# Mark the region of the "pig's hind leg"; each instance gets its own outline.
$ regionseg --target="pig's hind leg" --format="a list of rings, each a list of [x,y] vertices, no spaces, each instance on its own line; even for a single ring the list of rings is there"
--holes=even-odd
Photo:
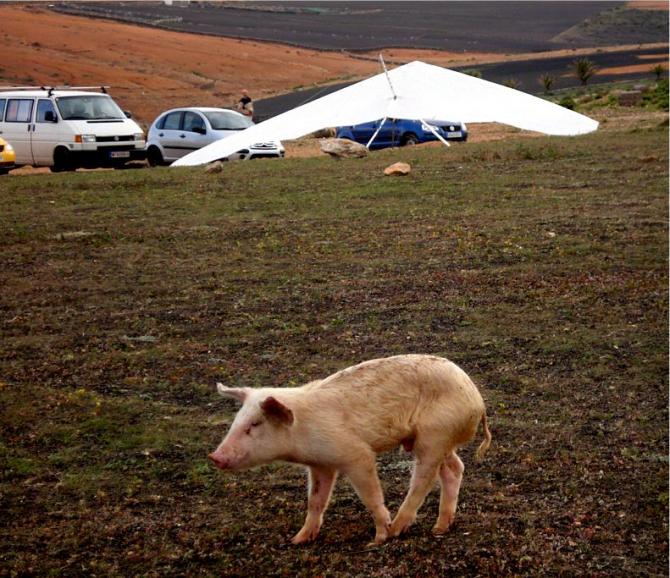
[[[392,523],[389,532],[391,538],[399,535],[411,526],[415,519],[418,511],[433,486],[438,475],[438,469],[444,458],[444,454],[430,447],[422,446],[417,443],[414,448],[416,459],[409,490]]]
[[[308,493],[308,510],[305,522],[302,528],[292,539],[292,544],[298,544],[314,540],[317,536],[323,520],[323,514],[329,503],[332,493],[333,486],[337,476],[337,471],[333,469],[322,466],[309,466]]]
[[[464,466],[462,462],[455,452],[451,452],[444,460],[439,469],[439,478],[441,489],[438,520],[433,528],[433,533],[437,535],[444,534],[452,524],[454,519],[456,510],[458,497],[464,470]]]

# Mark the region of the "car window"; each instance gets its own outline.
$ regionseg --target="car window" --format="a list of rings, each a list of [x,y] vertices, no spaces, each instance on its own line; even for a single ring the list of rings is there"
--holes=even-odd
[[[179,130],[182,113],[179,111],[170,113],[164,117],[161,128],[167,130]]]
[[[213,130],[243,130],[253,125],[254,124],[249,118],[237,113],[230,111],[208,111],[204,112]]]
[[[1,100],[0,98],[0,121],[2,121],[4,117],[5,106],[6,104],[6,99],[2,98]]]
[[[184,112],[184,117],[183,130],[193,132],[197,128],[205,129],[204,121],[200,115],[190,111]]]
[[[63,120],[105,120],[124,119],[125,115],[118,106],[109,96],[103,95],[82,95],[80,96],[72,96],[58,97],[56,101]]]
[[[31,99],[9,99],[7,104],[6,121],[9,122],[18,122],[27,123],[31,121],[34,101]]]
[[[39,99],[38,102],[36,118],[36,122],[41,123],[46,122],[45,117],[46,112],[52,112],[54,119],[56,116],[55,109],[53,104],[51,100],[45,99]]]

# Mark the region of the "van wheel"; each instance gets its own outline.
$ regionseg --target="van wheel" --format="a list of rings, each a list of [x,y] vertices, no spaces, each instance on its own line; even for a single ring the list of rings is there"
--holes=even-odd
[[[54,152],[54,164],[50,168],[51,172],[57,173],[58,172],[72,171],[75,169],[69,150],[63,147],[58,147]]]
[[[415,145],[419,143],[418,137],[414,134],[412,133],[408,133],[403,137],[402,144],[404,146],[410,146]]]
[[[4,168],[0,168],[0,176],[3,175],[5,175],[9,173],[9,169]]]
[[[150,166],[155,167],[164,165],[164,160],[161,152],[158,147],[153,146],[148,149],[147,154],[147,160]]]

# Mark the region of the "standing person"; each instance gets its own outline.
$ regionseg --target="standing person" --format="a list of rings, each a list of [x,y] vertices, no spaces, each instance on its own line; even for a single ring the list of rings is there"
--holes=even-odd
[[[251,97],[249,97],[248,92],[245,88],[241,92],[242,96],[238,102],[237,109],[244,115],[252,119],[254,113],[253,104]]]

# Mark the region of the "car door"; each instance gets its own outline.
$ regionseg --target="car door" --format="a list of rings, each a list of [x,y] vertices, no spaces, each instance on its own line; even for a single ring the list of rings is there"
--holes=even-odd
[[[55,148],[61,139],[62,134],[62,126],[60,122],[53,102],[49,99],[41,98],[37,100],[37,105],[35,117],[31,134],[31,145],[33,158],[36,165],[50,165],[53,161],[53,155]]]
[[[165,116],[163,120],[159,122],[159,127],[157,130],[156,139],[163,149],[164,160],[172,162],[184,155],[182,148],[183,146],[184,137],[179,137],[184,133],[181,129],[184,111],[173,111]]]
[[[207,131],[207,127],[204,117],[197,112],[191,111],[185,111],[183,121],[183,131],[184,137],[182,140],[182,156],[201,148],[213,142],[211,131]]]
[[[397,143],[396,130],[396,119],[386,118],[374,141],[378,146],[392,146]]]
[[[28,97],[7,98],[5,117],[5,121],[3,127],[3,138],[12,144],[15,150],[17,164],[33,164],[33,159],[31,145],[31,136],[34,104],[35,99]]]
[[[381,119],[371,122],[363,123],[356,125],[352,127],[352,133],[356,142],[366,145],[377,129],[381,120]],[[375,139],[375,143],[378,142],[376,137]]]

